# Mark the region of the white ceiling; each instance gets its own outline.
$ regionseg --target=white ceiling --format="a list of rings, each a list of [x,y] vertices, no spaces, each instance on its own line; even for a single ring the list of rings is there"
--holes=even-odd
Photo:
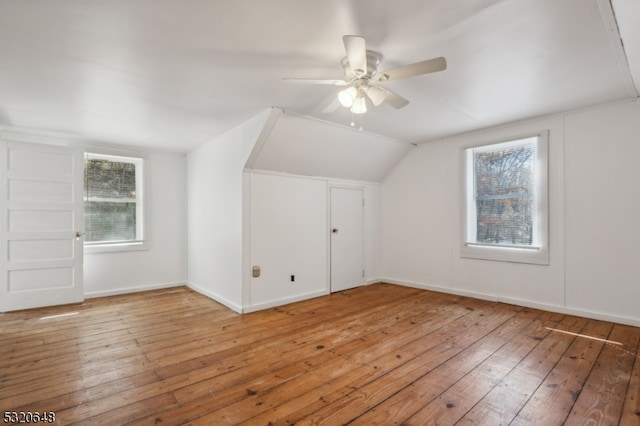
[[[294,114],[274,109],[270,115],[270,120],[266,125],[245,167],[248,169],[273,171],[297,175],[307,175],[361,181],[380,182],[413,146],[406,142],[376,135],[365,131],[330,124],[325,121],[316,120]]]
[[[637,17],[615,20],[609,0],[333,0],[311,1],[275,0],[0,0],[0,125],[65,132],[100,141],[187,152],[272,106],[348,126],[352,115],[346,108],[327,115],[321,111],[336,98],[338,87],[303,85],[281,81],[286,77],[317,78],[343,78],[340,61],[344,55],[342,34],[357,34],[367,38],[367,47],[385,55],[380,70],[445,55],[449,68],[443,72],[388,83],[388,87],[412,102],[399,111],[383,105],[369,110],[362,123],[368,132],[416,143],[517,120],[615,100],[638,97],[631,75],[638,77],[638,55],[629,61],[637,72],[631,72],[619,36],[623,34],[625,48],[638,47],[638,31],[617,26],[636,26]],[[638,9],[633,0],[614,0],[614,6],[624,14]]]

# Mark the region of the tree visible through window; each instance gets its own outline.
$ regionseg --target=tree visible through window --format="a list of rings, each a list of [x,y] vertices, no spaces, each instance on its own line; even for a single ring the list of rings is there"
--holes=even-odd
[[[549,265],[548,210],[548,147],[549,135],[548,131],[540,131],[537,135],[494,144],[464,148],[465,173],[464,186],[465,199],[463,240],[460,253],[461,257],[477,259],[516,262],[544,265]]]
[[[516,144],[500,144],[474,150],[473,154],[475,189],[476,221],[476,243],[493,244],[531,245],[533,241],[533,214],[535,206],[535,188],[534,173],[536,153],[535,140],[526,140]]]
[[[142,160],[137,158],[120,157],[95,154],[87,154],[85,161],[85,191],[84,204],[85,242],[89,244],[94,243],[111,243],[134,242],[142,240],[141,213],[141,172]]]

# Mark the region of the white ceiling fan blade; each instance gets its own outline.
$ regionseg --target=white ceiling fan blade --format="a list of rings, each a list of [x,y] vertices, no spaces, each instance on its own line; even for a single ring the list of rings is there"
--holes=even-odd
[[[384,100],[384,104],[385,103],[397,109],[400,109],[408,105],[410,102],[406,99],[390,91],[388,91],[387,95]]]
[[[313,79],[291,78],[284,78],[281,80],[289,82],[306,84],[321,85],[347,86],[349,82],[342,80],[320,79]]]
[[[381,105],[384,101],[388,93],[388,90],[382,87],[378,86],[369,86],[366,92],[367,95],[374,105],[377,106]]]
[[[397,109],[403,108],[409,104],[408,100],[398,95],[390,90],[380,86],[369,86],[366,93],[367,95],[375,106],[378,106],[383,103],[387,104]]]
[[[361,77],[367,73],[367,60],[365,39],[363,37],[351,35],[344,35],[343,40],[351,72],[357,77]]]
[[[376,81],[385,81],[396,80],[445,70],[447,66],[446,59],[443,57],[439,57],[408,65],[378,73],[376,77]]]
[[[341,106],[340,101],[336,98],[334,98],[332,102],[325,107],[321,112],[323,114],[328,114],[336,112]]]

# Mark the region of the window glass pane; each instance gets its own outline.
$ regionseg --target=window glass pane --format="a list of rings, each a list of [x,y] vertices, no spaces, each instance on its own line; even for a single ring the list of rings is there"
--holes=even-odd
[[[137,201],[136,186],[136,165],[130,162],[104,159],[100,158],[88,158],[85,164],[85,242],[107,242],[136,240]]]
[[[536,153],[534,141],[522,144],[502,144],[474,151],[474,170],[476,217],[476,242],[488,244],[532,245],[533,241],[534,182],[534,172]]]

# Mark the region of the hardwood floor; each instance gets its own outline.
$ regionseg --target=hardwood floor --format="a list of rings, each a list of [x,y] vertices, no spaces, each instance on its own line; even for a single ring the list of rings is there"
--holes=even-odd
[[[83,304],[0,314],[0,412],[55,412],[56,424],[118,425],[122,424],[203,425],[242,424],[250,425],[277,424],[430,425],[434,424],[525,425],[640,424],[640,328],[380,283],[252,314],[238,315],[185,287],[91,300]]]

